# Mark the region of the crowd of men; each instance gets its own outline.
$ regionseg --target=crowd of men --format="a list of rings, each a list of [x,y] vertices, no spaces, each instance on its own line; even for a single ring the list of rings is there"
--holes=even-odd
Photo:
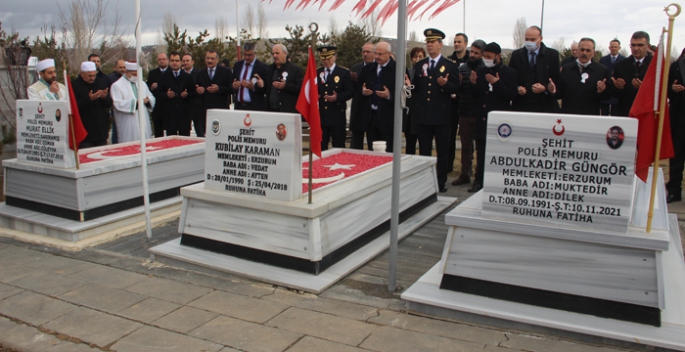
[[[361,49],[362,61],[349,69],[336,65],[336,46],[322,46],[318,48],[321,66],[317,71],[322,132],[322,149],[346,147],[348,101],[352,100],[349,116],[350,148],[363,149],[365,139],[370,150],[374,141],[385,141],[389,153],[393,147],[394,103],[396,89],[411,90],[412,97],[407,100],[403,120],[407,154],[415,154],[417,141],[420,155],[437,155],[437,180],[440,192],[446,192],[447,174],[455,169],[456,135],[460,135],[461,163],[458,177],[450,183],[455,186],[470,184],[469,192],[478,192],[483,186],[487,115],[494,110],[600,115],[627,116],[653,56],[649,35],[642,31],[633,32],[629,45],[631,54],[628,58],[620,54],[621,42],[615,38],[609,45],[610,53],[595,62],[596,44],[593,39],[585,37],[572,44],[572,55],[562,61],[558,51],[545,45],[540,27],[532,26],[525,30],[525,45],[511,53],[508,65],[504,65],[500,44],[476,39],[470,46],[467,34],[457,33],[454,37],[454,52],[447,58],[441,54],[445,33],[437,29],[424,30],[426,48],[411,48],[410,56],[413,66],[406,71],[405,88],[395,87],[396,65],[389,42],[366,43]],[[150,116],[154,131],[149,126],[145,136],[190,135],[192,123],[199,138],[205,135],[207,109],[230,109],[297,113],[296,106],[304,75],[301,68],[290,62],[287,47],[276,43],[272,48],[273,63],[269,65],[256,59],[255,43],[245,43],[242,60],[236,62],[231,69],[212,49],[206,53],[204,69],[195,69],[192,55],[175,52],[157,55],[157,67],[149,72],[142,105]],[[136,112],[140,107],[136,85],[137,64],[119,60],[110,76],[100,72],[100,56],[92,55],[81,66],[80,76],[71,82],[88,136],[80,148],[107,144],[110,111],[114,118],[112,143],[139,140]],[[668,82],[671,114],[671,127],[676,155],[671,161],[668,188],[668,202],[681,200],[681,186],[685,161],[685,139],[677,138],[685,128],[685,104],[684,100],[685,58],[682,54],[672,65]],[[28,89],[30,99],[56,100],[65,98],[67,89],[56,81],[54,61],[47,59],[36,66],[41,79]],[[472,160],[476,154],[476,169],[474,175]]]

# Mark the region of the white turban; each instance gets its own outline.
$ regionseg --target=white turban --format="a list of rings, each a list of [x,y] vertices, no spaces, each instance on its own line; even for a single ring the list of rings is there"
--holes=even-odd
[[[94,62],[88,61],[86,61],[81,63],[81,69],[80,67],[81,72],[88,72],[97,71],[97,68]]]
[[[36,70],[37,72],[41,72],[51,67],[55,67],[55,63],[54,59],[47,59],[40,61],[36,66]]]
[[[137,71],[137,62],[128,62],[128,60],[125,64],[125,67],[127,71]]]

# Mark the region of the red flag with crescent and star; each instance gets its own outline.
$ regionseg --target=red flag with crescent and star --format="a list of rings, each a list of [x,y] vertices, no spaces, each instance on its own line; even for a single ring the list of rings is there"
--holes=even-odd
[[[650,167],[654,161],[657,141],[657,136],[659,120],[656,116],[656,112],[660,96],[660,82],[664,67],[663,45],[660,45],[649,66],[630,111],[629,116],[634,117],[638,119],[637,153],[636,162],[635,173],[643,182],[647,182],[647,178]],[[668,106],[663,110],[663,129],[659,159],[668,159],[674,157],[674,152],[671,135]]]
[[[309,124],[310,132],[310,151],[321,158],[321,150],[322,134],[318,102],[319,100],[315,60],[311,46],[309,48],[309,55],[306,72],[297,103],[296,108]]]
[[[70,113],[73,124],[73,135],[71,130],[72,124],[69,125],[69,133],[68,137],[69,143],[69,148],[76,151],[76,147],[85,139],[88,134],[83,125],[81,119],[76,100],[73,91],[71,81],[67,78],[65,80],[68,86],[69,96]]]

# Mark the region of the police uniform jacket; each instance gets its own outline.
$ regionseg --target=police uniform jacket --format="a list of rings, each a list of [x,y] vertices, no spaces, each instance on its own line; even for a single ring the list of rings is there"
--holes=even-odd
[[[618,98],[617,111],[617,116],[628,116],[630,109],[637,94],[638,89],[635,89],[632,84],[633,77],[643,80],[652,58],[652,55],[648,53],[643,60],[638,70],[635,59],[632,55],[616,64],[613,75],[613,78],[617,79],[621,78],[625,81],[625,85],[623,89],[614,89],[614,96]]]
[[[431,71],[430,66],[430,56],[416,63],[413,68],[414,72],[412,96],[413,110],[410,110],[411,116],[412,131],[415,131],[418,125],[450,125],[454,106],[451,95],[459,92],[460,84],[458,68],[457,64],[452,61],[441,56]],[[449,73],[448,81],[444,86],[440,86],[437,81],[439,77],[446,77]]]
[[[611,77],[607,68],[599,63],[592,61],[587,67],[583,68],[582,73],[577,62],[573,62],[564,66],[560,74],[559,80],[556,84],[557,90],[553,97],[562,100],[561,113],[591,115],[599,115],[600,111],[601,101],[609,97],[613,88],[611,81]],[[597,93],[597,86],[598,82],[604,80],[607,86],[602,93]],[[583,74],[587,74],[587,78],[583,79]]]
[[[319,106],[322,126],[336,126],[340,125],[344,126],[346,123],[346,115],[347,101],[353,97],[354,93],[354,88],[349,70],[336,65],[333,71],[330,73],[325,81],[323,80],[324,74],[324,67],[320,67],[317,71],[319,98]],[[334,91],[337,95],[337,100],[334,102],[326,102],[323,95],[331,95]]]
[[[506,66],[500,63],[490,68],[483,66],[477,70],[477,79],[476,84],[471,86],[471,92],[477,102],[476,117],[479,117],[474,134],[475,139],[485,139],[487,126],[487,116],[490,111],[512,111],[511,102],[517,96],[517,72]],[[499,80],[491,85],[486,79],[486,73],[495,76],[499,73]]]

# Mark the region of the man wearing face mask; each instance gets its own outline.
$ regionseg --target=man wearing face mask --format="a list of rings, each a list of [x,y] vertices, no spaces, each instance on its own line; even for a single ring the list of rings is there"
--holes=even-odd
[[[611,77],[608,70],[605,66],[593,61],[595,54],[595,41],[590,38],[581,38],[579,45],[579,55],[576,61],[563,66],[560,76],[558,84],[555,84],[551,79],[548,85],[549,92],[556,98],[562,100],[561,112],[571,114],[600,115],[600,110],[601,100],[606,98],[610,95],[611,85]]]
[[[556,50],[545,46],[542,40],[541,29],[536,26],[531,26],[525,32],[525,47],[513,51],[509,65],[516,71],[518,78],[517,96],[512,105],[514,111],[543,112],[557,112],[559,108],[557,101],[546,91],[549,80],[557,81],[560,73],[560,65],[559,54]]]
[[[478,39],[472,43],[468,61],[463,65],[458,68],[461,76],[459,108],[459,133],[461,144],[461,175],[452,182],[452,186],[469,184],[472,171],[473,139],[474,133],[477,123],[476,112],[477,108],[477,103],[474,97],[471,93],[471,83],[470,79],[471,73],[476,71],[483,66],[482,54],[486,44],[483,40]]]
[[[638,31],[632,34],[630,42],[631,56],[617,63],[614,70],[612,81],[615,87],[614,94],[618,99],[616,116],[628,116],[631,107],[644,78],[652,58],[652,55],[648,53],[650,39],[649,34],[643,31]]]
[[[493,42],[486,45],[483,50],[483,58],[484,66],[475,71],[471,72],[470,80],[472,84],[471,92],[477,103],[476,115],[477,123],[474,137],[476,141],[477,157],[477,168],[473,186],[467,191],[472,193],[480,191],[483,187],[486,142],[487,116],[490,111],[504,111],[511,110],[511,102],[517,95],[517,72],[501,63],[501,48],[497,43]]]

